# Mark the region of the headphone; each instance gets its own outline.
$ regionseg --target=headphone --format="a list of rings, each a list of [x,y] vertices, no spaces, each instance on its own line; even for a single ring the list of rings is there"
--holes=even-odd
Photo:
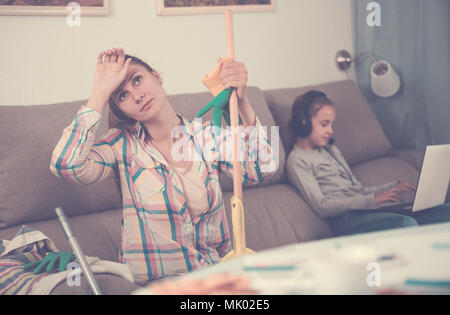
[[[315,101],[318,97],[327,98],[326,94],[320,91],[312,90],[296,98],[292,108],[292,112],[291,127],[297,137],[305,138],[311,135],[312,131],[312,115],[310,114],[311,108],[314,105]],[[331,138],[329,141],[330,145],[334,144],[335,140]]]

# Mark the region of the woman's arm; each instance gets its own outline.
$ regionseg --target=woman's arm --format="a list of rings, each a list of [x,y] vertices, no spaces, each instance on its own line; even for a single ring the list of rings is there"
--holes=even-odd
[[[305,200],[321,218],[325,219],[335,217],[342,214],[346,211],[352,209],[362,209],[376,206],[374,194],[351,197],[339,198],[332,198],[325,196],[322,192],[319,184],[311,168],[303,161],[297,159],[289,158],[287,162],[287,175],[289,182],[297,188]]]
[[[114,170],[116,166],[116,159],[112,149],[107,140],[119,136],[120,130],[111,130],[104,139],[95,140],[95,133],[100,121],[101,115],[93,109],[83,106],[76,115],[71,125],[64,129],[62,137],[61,137],[53,152],[50,165],[50,169],[52,173],[59,177],[83,184],[89,184],[103,181],[110,176],[114,174]]]
[[[239,112],[242,122],[242,124],[239,129],[239,142],[240,146],[239,151],[239,160],[241,163],[243,171],[243,185],[250,185],[258,183],[271,176],[275,173],[278,167],[278,151],[274,152],[268,139],[265,131],[262,127],[248,99],[247,88],[248,71],[243,63],[232,60],[223,63],[220,76],[222,84],[225,89],[231,88],[235,88],[237,92]],[[215,132],[215,140],[220,151],[226,151],[226,158],[219,160],[219,166],[222,172],[223,172],[232,178],[233,174],[232,155],[229,154],[232,149],[232,130],[228,129],[219,135]]]
[[[247,127],[252,126],[256,126],[256,119],[257,117],[248,99],[248,97],[246,93],[242,99],[238,98],[239,102],[239,108],[240,116],[242,120],[242,126]]]
[[[257,116],[255,126],[239,127],[239,159],[242,169],[242,181],[243,185],[253,185],[259,183],[272,176],[278,168],[279,163],[277,151],[272,150],[271,144],[264,129],[261,125]],[[204,156],[211,162],[217,161],[219,169],[224,173],[231,178],[233,177],[233,136],[230,128],[222,129],[215,126],[210,122],[204,126],[203,133],[206,137],[204,148],[207,154]]]
[[[95,131],[100,121],[103,112],[110,96],[125,78],[131,61],[131,59],[125,60],[125,54],[123,50],[114,48],[105,52],[103,51],[98,54],[97,59],[93,87],[90,99],[87,104],[78,111],[71,125],[66,128],[53,153],[50,165],[50,169],[55,175],[84,184],[88,184],[102,181],[113,173],[116,165],[116,159],[113,151],[107,140],[120,136],[120,130],[113,130],[103,139],[96,141],[95,136]]]

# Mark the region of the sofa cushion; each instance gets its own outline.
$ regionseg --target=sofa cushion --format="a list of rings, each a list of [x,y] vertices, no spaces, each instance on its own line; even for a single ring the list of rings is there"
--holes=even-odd
[[[267,135],[272,144],[273,151],[278,147],[279,165],[277,171],[272,177],[261,183],[255,186],[264,186],[272,184],[279,183],[284,181],[284,172],[285,152],[280,140],[278,139],[272,139],[272,127],[275,127],[277,130],[275,122],[264,98],[262,91],[256,87],[248,87],[248,95],[250,104],[251,104],[263,127],[267,127]],[[189,119],[194,119],[197,113],[207,104],[211,101],[213,97],[209,92],[204,92],[206,93],[183,94],[168,96],[169,100],[176,112]],[[220,183],[223,191],[229,191],[233,189],[232,179],[223,174],[220,174]],[[202,117],[202,121],[207,122],[205,121],[213,120],[213,112],[212,110]]]
[[[398,150],[392,152],[392,156],[406,162],[415,168],[415,169],[420,170],[422,167],[423,162],[425,155],[425,150]]]
[[[121,202],[120,192],[114,180],[108,180],[103,183],[86,186],[59,179],[50,172],[49,167],[51,156],[54,148],[62,134],[63,129],[70,124],[80,106],[86,102],[80,101],[68,103],[49,105],[19,106],[0,106],[0,224],[0,228],[57,217],[53,210],[60,205],[68,215],[76,215],[121,207]],[[106,132],[107,119],[103,119],[98,133]]]
[[[132,293],[141,287],[136,284],[132,283],[127,280],[120,277],[116,275],[110,274],[101,274],[95,273],[94,275],[98,285],[103,295],[127,295]],[[53,289],[50,294],[53,295],[88,295],[92,294],[92,290],[90,288],[85,276],[81,274],[80,282],[80,286],[69,286],[66,280],[62,282]]]
[[[257,251],[299,242],[304,242],[323,238],[332,237],[331,229],[326,221],[319,218],[307,205],[298,193],[294,187],[286,184],[279,184],[266,187],[262,187],[246,190],[243,199],[247,247]],[[230,228],[230,232],[232,232],[231,211],[231,204],[230,199],[233,192],[226,192],[224,195],[224,201]]]
[[[95,257],[99,257],[100,259],[118,262],[121,233],[121,227],[122,209],[118,209],[101,212],[77,216],[69,218],[73,231],[85,255]],[[28,226],[43,233],[52,240],[60,251],[72,251],[59,222],[55,219],[25,224]],[[128,294],[140,287],[135,284],[131,283],[125,279],[112,274],[97,274],[96,272],[95,277],[103,294]],[[57,295],[61,294],[65,295],[92,294],[84,276],[81,276],[81,285],[69,287],[65,281],[56,286],[51,293]],[[20,225],[0,230],[0,239],[11,240],[20,229]]]
[[[365,186],[374,186],[397,180],[409,182],[417,185],[419,175],[418,170],[405,161],[392,157],[383,157],[351,166],[352,171],[358,179]]]
[[[372,110],[364,98],[355,82],[350,80],[329,83],[313,86],[298,88],[281,89],[265,91],[266,100],[277,124],[280,125],[280,135],[286,150],[286,155],[288,156],[293,146],[295,140],[293,135],[288,126],[291,116],[291,112],[292,106],[296,97],[303,94],[312,89],[323,91],[335,105],[337,109],[337,116],[334,128],[334,137],[337,145],[350,165],[358,163],[386,155],[391,149],[391,145],[375,116]]]
[[[100,259],[118,262],[121,238],[121,231],[122,209],[118,209],[100,212],[68,217],[73,231],[85,255],[90,256],[99,257]],[[31,228],[40,231],[52,240],[59,251],[71,251],[71,248],[57,218],[24,224]],[[11,240],[20,229],[20,225],[9,227],[10,228],[0,229],[0,239]]]

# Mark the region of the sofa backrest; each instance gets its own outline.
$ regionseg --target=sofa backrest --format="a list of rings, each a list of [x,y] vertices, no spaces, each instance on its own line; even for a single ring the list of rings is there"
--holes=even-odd
[[[120,192],[113,178],[103,183],[86,186],[73,183],[56,177],[49,170],[50,159],[54,148],[62,134],[63,129],[70,124],[80,106],[86,102],[76,102],[48,105],[20,106],[0,106],[0,228],[53,218],[56,216],[54,210],[57,206],[61,206],[67,215],[72,216],[121,207]],[[99,128],[99,133],[106,132],[107,128],[107,123],[105,118]]]
[[[49,165],[52,152],[62,134],[63,129],[71,123],[77,111],[86,101],[75,102],[47,105],[21,106],[0,106],[0,228],[49,219],[55,217],[54,209],[58,206],[62,207],[68,216],[73,216],[105,210],[121,208],[120,192],[113,178],[101,183],[87,186],[73,183],[56,177],[49,170]],[[170,101],[177,112],[189,119],[193,119],[198,111],[211,100],[212,96],[208,93],[190,94],[169,96]],[[263,126],[274,126],[274,120],[266,103],[262,92],[257,88],[248,87],[249,98]],[[262,185],[267,185],[280,182],[283,177],[283,172],[285,156],[282,144],[280,142],[280,166],[276,174]],[[220,179],[224,191],[232,190],[232,180],[223,175]],[[107,113],[105,113],[96,135],[101,135],[107,132]],[[203,117],[205,121],[212,119],[212,112]]]
[[[361,93],[356,83],[350,80],[346,80],[318,85],[299,88],[292,88],[272,90],[268,90],[264,92],[266,100],[276,122],[280,127],[280,135],[286,151],[286,157],[291,152],[295,139],[289,128],[289,124],[292,106],[297,96],[301,95],[312,89],[323,91],[334,104],[337,110],[337,116],[334,127],[334,137],[336,144],[339,148],[349,164],[352,165],[386,155],[391,151],[392,147],[374,113]]]

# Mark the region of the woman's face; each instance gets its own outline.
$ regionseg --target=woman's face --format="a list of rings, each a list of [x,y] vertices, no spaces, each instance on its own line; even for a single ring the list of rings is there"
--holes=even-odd
[[[333,134],[333,124],[336,118],[336,111],[334,106],[330,105],[324,105],[316,114],[312,116],[312,133],[308,138],[309,142],[312,147],[322,147],[328,144],[329,141]]]
[[[152,74],[145,68],[138,64],[131,64],[125,80],[113,94],[112,96],[114,101],[126,116],[140,122],[151,120],[160,110],[166,98],[165,92],[162,88],[161,79],[157,73]]]

